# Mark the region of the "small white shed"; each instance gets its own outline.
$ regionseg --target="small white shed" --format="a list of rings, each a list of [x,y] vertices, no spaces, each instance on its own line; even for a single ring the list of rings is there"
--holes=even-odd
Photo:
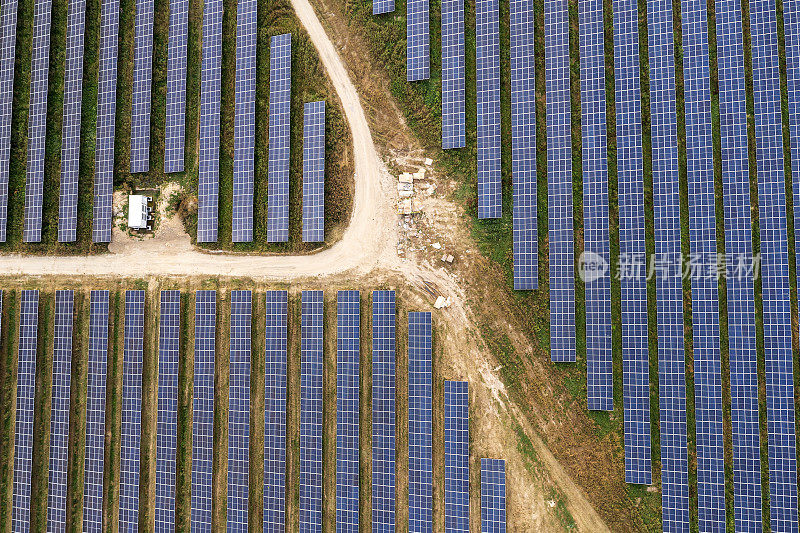
[[[148,203],[148,197],[143,195],[129,195],[128,223],[128,227],[132,229],[148,229],[148,216],[149,212]]]

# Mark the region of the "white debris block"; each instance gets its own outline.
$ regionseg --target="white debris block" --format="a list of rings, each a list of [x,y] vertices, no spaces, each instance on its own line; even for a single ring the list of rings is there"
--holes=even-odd
[[[426,172],[427,171],[423,168],[414,173],[413,175],[413,179],[416,180],[421,180],[425,179]]]
[[[447,262],[448,253],[447,255],[446,253],[442,256],[441,261],[443,262]]]
[[[439,296],[434,304],[435,309],[440,309],[445,307],[449,305],[448,300],[442,296]]]
[[[400,211],[400,214],[405,215],[411,215],[413,211],[412,210],[412,202],[410,198],[402,200],[399,207]],[[407,225],[406,228],[407,230]]]
[[[437,249],[441,249],[441,244],[438,242],[436,242],[432,244],[432,246],[433,248],[439,250]]]
[[[425,165],[427,166],[431,166],[433,164],[433,160],[430,158],[426,158],[424,162]]]
[[[404,172],[399,175],[399,181],[402,183],[413,183],[413,177],[411,173]]]
[[[451,263],[452,264],[454,260],[454,256],[449,254],[447,254],[444,259],[447,263]]]
[[[413,183],[398,183],[397,187],[399,196],[403,198],[410,197],[413,195]]]

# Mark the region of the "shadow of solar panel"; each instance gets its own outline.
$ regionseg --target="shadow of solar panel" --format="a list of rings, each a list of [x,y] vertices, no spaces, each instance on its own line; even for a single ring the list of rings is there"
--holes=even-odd
[[[477,0],[476,5],[476,76],[477,98],[477,167],[478,219],[497,218],[502,217],[502,187],[500,133],[501,122],[500,103],[500,61],[499,38],[499,0]]]
[[[372,476],[372,518],[373,530],[380,533],[392,533],[395,529],[396,498],[395,407],[396,390],[395,369],[395,323],[396,319],[395,292],[388,290],[373,291],[372,306]]]
[[[227,525],[227,532],[248,531],[249,474],[250,408],[250,376],[252,291],[242,290],[231,291],[230,349],[228,431]]]
[[[69,3],[67,19],[67,36],[63,99],[60,191],[59,198],[58,242],[72,242],[76,241],[79,168],[81,127],[83,66],[86,0],[79,0]]]
[[[55,315],[53,337],[52,390],[50,421],[50,433],[48,481],[47,525],[48,531],[65,531],[66,525],[67,487],[70,401],[74,295],[72,290],[58,290],[55,295]]]
[[[538,288],[538,247],[536,149],[534,24],[534,0],[510,0],[510,65],[513,197],[513,230],[514,290],[533,290]]]
[[[727,297],[733,461],[733,479],[735,527],[736,531],[759,531],[762,527],[761,473],[756,333],[753,277],[745,275],[727,276]],[[751,204],[749,171],[745,73],[741,5],[733,0],[717,0],[715,4],[720,115],[730,117],[720,124],[720,137],[726,141],[722,144],[721,164],[725,213],[725,249],[727,257],[738,258],[738,262],[745,265],[752,264]]]
[[[324,201],[325,179],[325,101],[305,103],[304,114],[304,141],[303,164],[303,242],[324,242]]]
[[[265,372],[265,419],[264,442],[264,515],[263,532],[268,533],[284,533],[286,528],[286,397],[287,371],[287,314],[288,296],[287,291],[266,291],[266,335]]]
[[[166,118],[165,140],[164,173],[182,172],[184,168],[186,98],[187,43],[188,35],[188,0],[170,0],[170,25],[168,47],[167,71]]]
[[[468,383],[457,381],[444,381],[444,419],[445,427],[444,431],[445,463],[445,531],[449,533],[453,532],[469,532],[469,416]]]
[[[288,242],[288,224],[290,133],[291,67],[291,33],[271,37],[270,70],[269,129],[268,195],[267,242]]]
[[[750,15],[758,193],[763,313],[764,347],[769,465],[770,519],[772,531],[796,531],[798,526],[798,501],[792,347],[788,244],[783,149],[779,51],[777,34],[776,3],[769,0],[751,0]]]
[[[579,6],[580,34],[582,165],[583,170],[584,258],[583,266],[585,274],[589,273],[588,267],[596,264],[597,269],[582,277],[585,285],[587,389],[587,405],[590,410],[613,410],[613,389],[611,307],[610,258],[606,117],[603,4],[601,0],[584,0]]]
[[[40,242],[42,230],[42,210],[44,179],[44,160],[45,156],[49,66],[51,10],[51,0],[37,0],[34,5],[33,34],[31,48],[30,87],[28,112],[27,159],[26,175],[23,242]]]
[[[159,332],[158,401],[156,448],[155,494],[154,529],[155,533],[175,531],[175,501],[177,426],[178,372],[179,368],[180,300],[180,290],[166,290],[161,292]]]
[[[359,529],[359,415],[360,411],[359,404],[360,385],[359,381],[360,337],[360,292],[354,290],[338,291],[337,298],[337,397],[336,466],[336,531],[357,533]]]
[[[552,362],[572,362],[576,361],[575,346],[575,315],[573,229],[571,121],[569,66],[569,24],[566,0],[546,0],[545,5],[545,44],[547,136],[548,188],[549,265],[550,294],[550,349]]]
[[[215,380],[216,304],[216,291],[212,290],[196,291],[195,308],[195,332],[192,416],[191,511],[190,515],[192,532],[213,532],[212,523],[213,491],[212,487],[213,473],[214,384]]]
[[[89,532],[101,532],[103,528],[103,486],[105,447],[106,383],[109,311],[109,291],[93,290],[90,296],[90,312],[87,399],[86,400],[86,425],[85,462],[83,496],[83,530]]]
[[[255,115],[257,12],[257,0],[239,0],[237,12],[235,105],[232,227],[232,242],[251,242],[253,238],[253,208]]]
[[[203,56],[201,70],[201,83],[198,186],[198,215],[197,242],[213,242],[217,241],[218,219],[220,123],[221,86],[222,38],[223,4],[222,0],[204,0],[203,31]]]
[[[394,0],[373,0],[373,15],[383,14],[385,13],[394,12],[395,8],[395,4]]]
[[[408,316],[408,450],[409,457],[408,492],[409,533],[428,533],[432,532],[432,406],[432,336],[431,314],[427,312],[410,312]]]
[[[300,533],[321,532],[322,522],[322,423],[323,401],[322,391],[323,375],[323,291],[303,291],[301,297],[301,380],[300,425],[299,528]]]
[[[111,241],[112,227],[112,209],[114,166],[114,157],[118,47],[119,17],[119,0],[102,0],[99,62],[95,152],[94,200],[93,209],[93,243],[106,243]]]
[[[481,533],[506,533],[506,495],[505,460],[499,459],[490,459],[482,458],[481,463]]]
[[[619,256],[626,259],[626,275],[621,277],[621,332],[622,346],[626,483],[650,484],[652,480],[650,428],[648,332],[646,275],[643,266],[646,262],[642,148],[638,16],[637,2],[630,0],[614,0],[613,7],[614,24],[615,84],[619,225]]]
[[[6,242],[8,191],[10,153],[11,121],[13,102],[17,14],[18,1],[10,0],[0,6],[1,25],[0,30],[0,242]]]
[[[461,148],[465,146],[465,70],[464,45],[464,9],[463,0],[444,0],[441,4],[442,109],[442,149],[448,149]]]
[[[430,78],[429,38],[429,0],[409,0],[407,4],[407,17],[406,21],[407,37],[406,51],[407,55],[407,63],[406,67],[407,81],[418,81]]]
[[[119,527],[120,531],[138,531],[140,446],[141,435],[142,376],[145,297],[145,290],[127,290],[125,296],[122,405],[120,460]]]
[[[151,94],[152,72],[153,38],[153,14],[154,4],[153,0],[137,0],[136,5],[135,28],[135,47],[132,102],[130,163],[130,173],[149,172],[149,167]]]
[[[16,532],[29,531],[30,525],[31,480],[34,410],[36,362],[38,335],[38,318],[39,296],[38,290],[23,290],[21,295],[18,350],[16,415],[14,435],[14,459],[12,509],[12,530]]]

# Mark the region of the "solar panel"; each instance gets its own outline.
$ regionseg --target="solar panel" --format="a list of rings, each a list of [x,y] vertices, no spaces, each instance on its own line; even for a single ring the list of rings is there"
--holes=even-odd
[[[239,0],[237,12],[235,108],[234,153],[233,183],[232,236],[233,242],[251,242],[253,238],[253,206],[254,172],[256,61],[257,19],[257,0]]]
[[[93,290],[90,296],[90,313],[87,398],[86,403],[86,431],[83,506],[83,532],[103,532],[103,486],[105,447],[106,381],[109,317],[109,291]]]
[[[248,531],[249,473],[250,407],[250,373],[252,293],[247,290],[236,290],[231,292],[230,352],[229,383],[228,438],[227,519],[227,532]]]
[[[572,178],[572,171],[569,62],[569,30],[567,0],[547,0],[544,4],[547,130],[549,255],[550,305],[550,349],[552,362],[572,362],[576,361],[575,346],[575,307]]]
[[[17,16],[17,0],[10,0],[0,6],[2,18],[0,32],[0,242],[6,242],[6,234],[9,170],[12,108],[13,100]]]
[[[271,37],[270,68],[269,128],[268,195],[267,242],[286,242],[288,238],[288,224],[290,133],[291,71],[291,33]]]
[[[324,203],[325,181],[325,101],[305,103],[304,112],[304,141],[303,164],[303,242],[324,242]]]
[[[323,377],[323,291],[302,291],[301,302],[301,389],[300,412],[300,465],[299,488],[299,533],[321,532],[322,528],[322,423],[323,401],[322,391]]]
[[[731,416],[733,452],[733,479],[735,526],[736,531],[759,531],[762,527],[762,515],[757,352],[753,276],[740,274],[727,276],[728,345],[730,372]],[[729,118],[720,123],[721,151],[721,163],[725,217],[725,252],[735,263],[728,268],[748,267],[753,264],[752,250],[750,180],[749,171],[745,72],[741,4],[735,0],[715,0],[720,115]]]
[[[702,0],[682,0],[681,10],[684,60],[684,86],[689,214],[689,231],[692,254],[701,274],[691,276],[696,433],[698,516],[700,531],[725,530],[725,502],[724,445],[719,316],[717,277],[701,273],[716,271],[717,261],[714,173],[708,35],[706,4]]]
[[[55,314],[53,342],[52,387],[48,481],[47,531],[66,531],[67,486],[71,373],[74,297],[73,290],[58,290],[55,295]]]
[[[432,333],[431,316],[430,312],[409,312],[408,319],[408,419],[409,471],[408,480],[409,533],[432,533],[432,483],[433,479],[432,452],[432,354],[431,337]]]
[[[784,168],[779,61],[775,2],[768,0],[751,0],[750,5],[750,18],[752,57],[760,239],[765,371],[769,465],[770,519],[772,531],[796,531],[798,522],[798,506],[791,319],[788,246]]]
[[[266,326],[265,387],[264,472],[264,513],[263,532],[268,533],[285,533],[286,521],[286,398],[287,372],[287,291],[266,291]]]
[[[45,154],[49,66],[51,11],[51,0],[37,0],[34,5],[33,34],[31,46],[30,89],[28,112],[27,167],[26,178],[23,242],[37,242],[41,241],[42,223],[42,205],[43,199]]]
[[[138,531],[140,446],[141,432],[142,380],[145,292],[141,290],[127,290],[125,298],[122,405],[122,414],[120,458],[119,531]]]
[[[792,169],[792,189],[794,198],[800,198],[800,118],[796,116],[800,109],[800,18],[800,8],[795,0],[788,0],[783,3],[785,50],[787,85],[787,95]],[[794,205],[794,216],[795,226],[800,220],[800,205]],[[800,236],[795,235],[795,241],[800,243]],[[795,257],[796,265],[799,260]]]
[[[441,4],[442,105],[442,145],[443,149],[461,148],[465,146],[465,70],[464,47],[464,9],[463,0],[444,0]]]
[[[170,532],[175,530],[175,493],[176,471],[177,419],[180,319],[180,290],[165,290],[161,292],[159,334],[158,402],[156,448],[155,497],[155,532]]]
[[[536,166],[535,68],[534,40],[534,0],[510,0],[510,62],[513,206],[513,234],[514,290],[533,290],[538,288],[537,184]]]
[[[212,489],[213,473],[214,384],[215,378],[216,306],[216,290],[202,290],[196,292],[195,307],[195,330],[192,422],[191,497],[191,530],[200,533],[209,533],[213,532],[212,521],[213,493]]]
[[[482,458],[481,463],[481,533],[506,533],[506,495],[505,460],[499,459],[490,459]]]
[[[395,409],[396,385],[395,374],[395,323],[396,317],[395,292],[391,290],[373,291],[372,322],[372,521],[374,532],[394,533],[396,508],[395,498],[396,490]]]
[[[164,173],[182,172],[184,168],[186,98],[187,43],[188,35],[188,0],[170,0],[170,23],[168,47],[167,73],[166,116],[164,168]]]
[[[197,242],[213,242],[217,241],[218,221],[220,117],[221,90],[222,36],[223,0],[204,0],[203,29],[203,56],[201,70],[201,84],[199,150],[198,193],[198,213]]]
[[[499,24],[499,0],[476,0],[476,76],[477,98],[477,167],[478,219],[500,218],[502,214],[501,138],[500,77]]]
[[[77,0],[69,3],[67,21],[67,36],[63,100],[61,163],[61,173],[59,203],[58,242],[75,242],[76,236],[81,127],[83,66],[86,1]]]
[[[445,474],[444,478],[445,490],[445,532],[469,532],[469,418],[468,383],[457,381],[444,381],[444,422]]]
[[[619,224],[619,246],[620,268],[625,268],[625,276],[620,275],[621,299],[621,333],[622,345],[626,483],[648,484],[652,482],[650,439],[650,408],[646,268],[641,113],[639,37],[637,4],[635,0],[613,0],[614,29],[616,122]]]
[[[130,166],[130,173],[149,172],[149,167],[151,93],[153,42],[153,20],[154,0],[137,0],[136,5],[135,28],[135,46],[132,103]]]
[[[119,0],[103,0],[101,7],[101,20],[96,129],[95,152],[94,200],[93,211],[93,243],[105,243],[111,241],[112,227],[112,201],[113,193],[116,104],[119,16]]]
[[[16,415],[14,437],[14,462],[12,516],[12,531],[17,532],[27,532],[30,528],[31,473],[32,462],[35,383],[38,331],[38,316],[39,294],[38,290],[23,290],[21,294],[17,379]]]
[[[344,290],[337,293],[337,397],[336,466],[336,532],[350,532],[357,533],[359,529],[359,415],[360,373],[359,369],[360,353],[360,292],[353,290]]]
[[[430,40],[429,31],[429,0],[408,0],[406,24],[407,28],[407,42],[406,46],[407,60],[406,70],[407,76],[407,81],[418,81],[430,78],[430,71],[429,44]]]
[[[666,531],[688,529],[690,520],[688,473],[688,450],[687,446],[683,302],[682,282],[679,174],[673,30],[673,8],[670,0],[647,0],[649,51],[653,190],[655,235],[656,286],[658,337],[662,508],[662,526]]]
[[[394,12],[395,9],[394,0],[373,0],[373,15],[383,14],[385,13]]]

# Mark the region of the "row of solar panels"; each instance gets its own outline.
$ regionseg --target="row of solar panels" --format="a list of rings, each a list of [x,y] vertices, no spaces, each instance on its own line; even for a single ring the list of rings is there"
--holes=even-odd
[[[359,531],[360,291],[339,291],[337,298],[337,375],[336,518],[338,531]],[[393,531],[395,524],[395,291],[373,292],[373,445],[372,522],[377,531]],[[323,291],[303,291],[301,309],[300,474],[300,531],[322,530]],[[248,531],[249,499],[250,376],[253,302],[251,290],[237,290],[230,292],[230,328],[227,495],[227,530]],[[264,511],[264,531],[285,530],[286,465],[286,386],[288,295],[286,291],[266,292]],[[192,444],[191,525],[193,531],[212,531],[213,432],[217,301],[217,291],[201,290],[195,296]],[[432,413],[433,409],[431,313],[409,313],[409,530],[431,532],[433,503]],[[174,531],[181,315],[181,292],[167,289],[160,294],[154,531]],[[143,354],[144,350],[145,291],[131,290],[125,293],[122,424],[121,428],[119,526],[124,531],[138,528]],[[109,291],[91,291],[88,351],[83,530],[101,530],[103,523],[106,393],[106,367],[109,333]],[[64,290],[55,293],[50,455],[47,510],[48,530],[62,530],[66,525],[74,305],[74,291]],[[39,292],[33,289],[21,292],[12,514],[14,531],[29,530],[36,360],[38,350]],[[445,519],[447,531],[469,531],[469,404],[467,382],[444,382]],[[503,460],[481,459],[482,532],[505,531],[505,465]]]

